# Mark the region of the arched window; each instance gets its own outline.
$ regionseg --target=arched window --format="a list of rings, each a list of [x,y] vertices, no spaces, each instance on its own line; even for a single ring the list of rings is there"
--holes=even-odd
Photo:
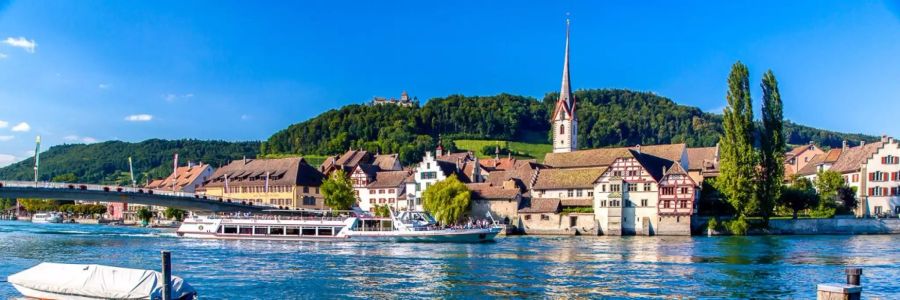
[[[560,126],[559,132],[560,131],[559,133],[561,134],[565,134],[565,126],[566,125],[562,124]]]

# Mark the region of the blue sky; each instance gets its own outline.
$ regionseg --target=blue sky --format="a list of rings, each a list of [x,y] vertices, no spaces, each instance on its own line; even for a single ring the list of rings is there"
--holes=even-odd
[[[680,103],[718,112],[725,106],[725,81],[730,65],[739,59],[750,66],[755,98],[758,102],[760,74],[771,68],[780,81],[787,119],[808,125],[842,131],[900,135],[900,125],[895,120],[900,93],[900,1],[692,1],[683,3],[616,1],[330,1],[279,3],[216,1],[0,1],[0,166],[30,156],[35,135],[41,135],[47,145],[114,140],[138,141],[150,138],[190,138],[258,141],[291,124],[313,117],[324,110],[369,100],[373,96],[398,96],[403,89],[423,100],[450,94],[489,95],[506,92],[537,97],[559,88],[566,12],[572,13],[572,79],[574,88],[623,88],[656,92]]]

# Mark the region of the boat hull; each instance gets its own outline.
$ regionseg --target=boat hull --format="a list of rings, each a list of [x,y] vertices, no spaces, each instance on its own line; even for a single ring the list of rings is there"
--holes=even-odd
[[[336,242],[383,242],[406,243],[475,243],[492,242],[500,232],[500,228],[492,228],[488,229],[448,230],[409,232],[349,232],[335,236],[324,237],[320,236],[297,236],[275,235],[246,235],[206,233],[177,232],[178,236],[186,238],[230,240],[254,240],[287,241]]]

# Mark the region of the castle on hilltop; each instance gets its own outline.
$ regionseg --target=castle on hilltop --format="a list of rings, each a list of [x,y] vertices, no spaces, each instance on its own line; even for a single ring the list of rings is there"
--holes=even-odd
[[[374,106],[377,105],[396,105],[404,107],[412,107],[418,105],[418,101],[417,97],[410,98],[407,92],[403,91],[399,99],[393,98],[388,99],[383,97],[374,97],[370,104]]]

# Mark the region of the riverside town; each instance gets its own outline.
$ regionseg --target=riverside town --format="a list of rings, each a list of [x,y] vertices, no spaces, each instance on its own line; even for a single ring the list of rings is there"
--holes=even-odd
[[[900,4],[826,2],[766,11],[757,2],[709,3],[690,9],[674,4],[640,8],[628,3],[460,3],[458,7],[420,3],[407,5],[350,2],[340,11],[325,3],[274,4],[275,8],[205,2],[170,5],[147,3],[95,3],[95,12],[64,2],[51,4],[68,15],[47,11],[30,2],[0,3],[0,33],[9,35],[0,47],[0,154],[0,167],[0,297],[38,299],[504,298],[900,299],[900,146],[888,107],[897,101],[900,60],[879,47],[900,52],[899,42],[867,37],[900,35]],[[680,95],[707,110],[676,103],[660,93]],[[106,50],[90,43],[100,40],[124,42]],[[662,12],[711,16],[688,21]],[[546,18],[534,24],[508,14]],[[506,90],[530,94],[548,92],[541,98],[508,94]],[[399,98],[363,95],[401,91]],[[90,92],[73,86],[94,82]],[[858,81],[872,77],[861,93]]]

